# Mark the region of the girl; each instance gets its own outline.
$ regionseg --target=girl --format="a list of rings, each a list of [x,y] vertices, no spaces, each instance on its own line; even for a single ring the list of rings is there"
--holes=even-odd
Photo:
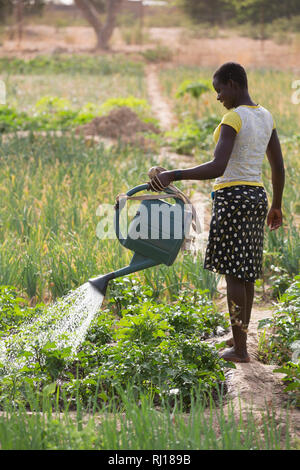
[[[282,214],[281,207],[284,184],[284,167],[281,148],[273,118],[270,112],[262,106],[253,102],[248,91],[248,84],[246,72],[240,64],[229,62],[221,66],[213,75],[213,86],[217,94],[217,98],[228,111],[214,133],[215,148],[214,157],[211,161],[192,168],[181,170],[163,171],[150,180],[151,190],[162,191],[173,181],[184,180],[203,180],[216,178],[212,193],[213,201],[212,217],[204,264],[206,269],[225,275],[227,288],[227,299],[233,336],[227,343],[231,348],[225,350],[220,356],[225,360],[236,362],[250,362],[247,350],[247,330],[250,319],[254,294],[254,282],[261,275],[265,218],[271,231],[282,226]],[[269,210],[266,193],[261,178],[261,167],[266,152],[271,167],[273,194],[272,204]]]

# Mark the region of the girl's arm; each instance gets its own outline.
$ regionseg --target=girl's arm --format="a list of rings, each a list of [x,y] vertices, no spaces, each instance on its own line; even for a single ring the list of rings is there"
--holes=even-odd
[[[272,204],[267,217],[267,223],[270,229],[273,230],[279,228],[282,224],[282,210],[281,212],[282,197],[285,179],[285,173],[281,147],[277,133],[276,129],[274,129],[271,136],[267,149],[266,153],[271,167],[272,178],[273,194]]]
[[[208,162],[195,167],[182,170],[163,171],[156,176],[161,187],[155,186],[155,181],[151,180],[150,184],[151,184],[153,190],[160,190],[168,186],[172,181],[183,180],[200,180],[213,179],[222,175],[226,169],[233,147],[236,135],[236,131],[230,126],[222,123],[221,127],[219,139],[214,152],[214,159]]]

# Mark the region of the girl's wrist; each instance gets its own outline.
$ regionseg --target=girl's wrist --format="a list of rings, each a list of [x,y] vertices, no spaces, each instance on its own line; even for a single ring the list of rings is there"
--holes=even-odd
[[[178,181],[182,179],[182,170],[173,170],[171,173],[172,180],[174,181]]]

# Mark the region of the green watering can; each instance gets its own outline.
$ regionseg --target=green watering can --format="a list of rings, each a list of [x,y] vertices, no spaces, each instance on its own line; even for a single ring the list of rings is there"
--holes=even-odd
[[[170,197],[175,199],[175,205],[159,199],[159,196],[152,196],[152,199],[143,199],[136,214],[129,225],[127,236],[123,237],[120,231],[120,213],[122,208],[118,202],[115,208],[115,213],[114,226],[118,240],[126,248],[134,252],[132,259],[129,265],[120,269],[90,280],[89,281],[104,297],[110,280],[157,265],[162,264],[169,266],[173,264],[182,245],[189,228],[192,219],[191,212],[186,210],[184,202],[181,198],[176,196],[170,188],[166,188],[165,192],[170,194]],[[145,183],[133,188],[126,193],[129,198],[138,192],[150,189],[149,183]]]

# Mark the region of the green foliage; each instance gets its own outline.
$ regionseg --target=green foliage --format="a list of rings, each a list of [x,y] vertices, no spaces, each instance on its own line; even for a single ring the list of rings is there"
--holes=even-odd
[[[196,331],[200,338],[204,339],[220,333],[229,327],[229,323],[218,311],[212,300],[208,296],[208,291],[203,291],[199,289],[194,289],[192,292],[188,290],[183,291],[178,297],[175,303],[170,306],[169,308],[165,307],[166,317],[176,333],[188,335],[193,335]]]
[[[110,75],[117,74],[134,75],[143,76],[143,67],[142,63],[129,61],[127,57],[110,58],[105,56],[83,56],[74,55],[66,56],[62,55],[46,56],[41,55],[27,60],[16,58],[12,58],[4,57],[0,58],[0,72],[10,74],[33,75],[42,74],[40,75],[53,74],[73,74]]]
[[[104,102],[102,105],[98,106],[93,103],[87,103],[78,110],[72,109],[71,102],[67,99],[54,96],[44,96],[37,101],[35,105],[35,114],[32,116],[24,112],[18,112],[16,109],[5,106],[0,107],[0,133],[22,130],[57,130],[75,128],[93,120],[95,117],[108,114],[113,108],[126,106],[130,108],[138,114],[140,118],[146,122],[158,123],[155,119],[151,118],[151,110],[146,100],[139,99],[132,96],[111,98]]]
[[[137,97],[131,96],[127,96],[129,97],[117,97],[108,99],[105,103],[102,104],[100,109],[107,113],[116,107],[127,107],[143,112],[147,111],[150,112],[150,107],[146,100],[135,98]]]
[[[286,375],[282,380],[285,385],[284,391],[290,395],[291,400],[291,404],[299,408],[300,406],[300,362],[296,363],[288,361],[285,365],[279,368],[274,369],[274,373],[281,373]]]
[[[40,14],[43,10],[43,8],[45,4],[45,0],[22,0],[23,4],[23,11],[25,15]],[[12,0],[0,0],[0,22],[4,23],[8,16],[12,14],[15,2]]]
[[[205,21],[213,23],[219,21],[224,18],[224,14],[228,13],[229,14],[233,12],[233,8],[228,1],[224,0],[213,0],[209,2],[205,0],[178,0],[179,5],[181,5],[184,10],[192,19],[196,23]]]
[[[124,277],[114,280],[109,283],[108,293],[109,297],[108,303],[114,310],[117,315],[121,314],[122,309],[129,307],[133,307],[137,304],[147,301],[154,297],[154,293],[151,287],[142,284],[135,279],[131,276],[129,277]]]
[[[189,94],[194,98],[198,100],[202,95],[203,94],[207,92],[212,90],[212,87],[211,82],[207,81],[203,81],[194,82],[190,80],[185,80],[185,81],[181,83],[176,94],[176,97],[182,97],[186,94]]]
[[[259,328],[264,330],[260,336],[259,347],[259,352],[260,356],[263,360],[281,365],[282,366],[275,371],[287,374],[283,379],[284,383],[287,385],[285,389],[290,395],[292,402],[299,406],[300,404],[300,365],[299,361],[300,349],[300,275],[295,277],[293,282],[280,298],[272,318],[264,319],[259,322]]]
[[[224,330],[230,325],[218,311],[203,291],[184,291],[177,301],[171,304],[163,304],[153,300],[151,290],[125,278],[113,282],[109,292],[108,305],[116,304],[116,311],[121,318],[114,324],[112,336],[113,341],[97,348],[97,352],[90,358],[91,350],[86,341],[78,355],[80,368],[80,395],[84,401],[98,389],[99,399],[117,398],[117,389],[120,385],[123,389],[129,381],[138,395],[143,390],[159,399],[171,399],[175,389],[188,407],[191,390],[195,387],[200,388],[203,395],[220,386],[224,379],[223,369],[229,365],[220,360],[215,349],[201,340]],[[68,394],[75,385],[74,381],[67,386]],[[98,362],[98,372],[94,369]]]
[[[129,385],[124,391],[120,391],[123,405],[119,412],[112,400],[107,400],[102,407],[94,407],[94,397],[91,397],[91,405],[87,412],[78,405],[77,413],[70,414],[69,401],[62,395],[63,413],[58,414],[59,408],[51,403],[49,396],[56,394],[56,401],[60,398],[59,388],[54,389],[54,384],[49,384],[43,391],[43,409],[39,409],[39,397],[27,390],[24,396],[25,400],[30,405],[27,409],[21,402],[17,408],[9,401],[5,404],[4,411],[0,415],[0,441],[2,450],[109,450],[113,449],[124,450],[132,449],[149,450],[165,449],[174,454],[174,450],[187,449],[185,462],[182,455],[171,455],[171,462],[180,465],[191,462],[189,450],[289,450],[297,447],[290,437],[290,428],[287,421],[287,426],[278,426],[278,421],[274,419],[276,410],[258,418],[250,409],[242,412],[241,407],[235,408],[232,403],[227,404],[225,413],[223,409],[223,398],[220,393],[221,406],[216,406],[211,398],[207,407],[200,394],[194,392],[189,413],[185,414],[185,407],[181,400],[175,398],[173,404],[165,401],[157,408],[153,403],[151,397],[145,393],[137,401],[133,392]]]
[[[196,149],[208,150],[211,144],[212,137],[212,133],[219,123],[217,116],[209,116],[211,117],[201,119],[193,120],[190,118],[185,119],[183,123],[179,125],[177,129],[168,133],[171,140],[170,145],[177,153],[182,154],[192,155]]]
[[[252,21],[254,23],[258,21],[262,23],[267,23],[277,18],[284,17],[289,17],[300,13],[300,8],[298,0],[286,0],[284,3],[279,0],[227,0],[227,3],[232,5],[235,9],[238,22]]]
[[[192,19],[196,23],[207,21],[213,23],[220,23],[233,18],[239,23],[249,21],[253,23],[259,21],[270,22],[274,19],[282,17],[290,18],[291,16],[299,14],[300,9],[298,0],[288,0],[284,3],[279,0],[213,0],[208,3],[206,0],[177,0],[177,2]]]
[[[166,62],[172,60],[173,54],[172,50],[166,46],[159,45],[154,48],[150,49],[148,49],[140,53],[148,62],[155,63]]]
[[[280,298],[272,317],[259,321],[259,328],[268,328],[272,333],[266,337],[264,346],[270,359],[276,363],[283,364],[291,360],[293,351],[292,348],[292,344],[300,340],[300,276],[296,276],[293,282]]]
[[[283,293],[288,284],[292,279],[292,278],[299,273],[300,247],[300,237],[298,229],[294,225],[292,219],[289,222],[288,230],[281,228],[274,233],[273,231],[266,230],[266,233],[264,245],[264,276],[270,279],[272,287],[273,293],[275,297]]]
[[[55,310],[45,324],[42,319],[42,311],[34,310],[35,317],[30,310],[26,311],[10,336],[6,338],[6,357],[23,359],[16,371],[3,366],[1,370],[1,383],[0,390],[3,404],[9,396],[14,403],[22,403],[24,391],[28,386],[50,399],[54,398],[54,383],[60,384],[60,390],[72,401],[75,394],[82,404],[87,405],[93,395],[99,403],[112,399],[119,403],[121,399],[120,390],[125,390],[129,382],[138,398],[144,391],[156,400],[174,400],[175,395],[182,399],[185,406],[189,407],[192,390],[196,388],[203,397],[222,386],[225,379],[224,370],[231,365],[220,359],[214,346],[204,343],[203,339],[223,332],[230,325],[217,310],[205,292],[199,290],[182,292],[177,301],[170,304],[161,303],[153,300],[151,290],[126,278],[112,287],[107,304],[110,308],[102,310],[92,322],[85,339],[74,356],[67,342],[65,347],[59,346],[51,338],[45,343],[34,342],[34,337],[39,338],[40,329],[51,332],[51,324],[55,321]],[[1,304],[5,312],[12,301],[6,290],[2,289]],[[18,307],[19,298],[12,297]],[[25,320],[27,325],[23,330]]]
[[[15,288],[10,286],[5,286],[1,285],[0,288],[0,337],[6,335],[15,331],[24,321],[28,321],[37,315],[41,310],[41,304],[37,305],[34,307],[29,307],[27,300],[19,296]]]

